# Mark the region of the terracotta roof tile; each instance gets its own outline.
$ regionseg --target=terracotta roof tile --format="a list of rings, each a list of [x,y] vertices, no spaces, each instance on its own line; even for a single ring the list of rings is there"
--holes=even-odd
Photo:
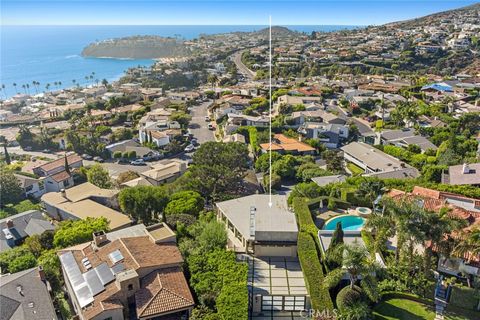
[[[145,317],[180,310],[194,306],[194,301],[187,283],[180,268],[176,267],[155,271],[146,276],[142,281],[141,288],[135,295],[138,317]]]

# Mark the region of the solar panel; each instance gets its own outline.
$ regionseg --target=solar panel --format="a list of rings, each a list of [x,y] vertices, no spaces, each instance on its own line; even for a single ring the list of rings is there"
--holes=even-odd
[[[119,263],[115,265],[111,268],[111,269],[114,274],[117,274],[125,270],[125,267],[123,263]]]
[[[68,279],[72,285],[73,289],[81,308],[86,306],[94,301],[92,294],[77,264],[72,252],[68,251],[59,257]]]
[[[93,269],[89,271],[88,271],[83,274],[83,276],[89,288],[92,295],[94,296],[101,292],[105,289],[98,276],[94,269]]]
[[[113,265],[120,261],[124,259],[123,255],[121,254],[120,250],[117,249],[109,254],[109,257]]]
[[[88,305],[94,301],[93,297],[89,288],[86,282],[84,282],[83,285],[75,290],[74,291],[81,308],[82,308]]]
[[[108,266],[107,263],[104,262],[95,268],[94,269],[98,276],[103,286],[109,283],[115,279],[115,277],[112,271]]]

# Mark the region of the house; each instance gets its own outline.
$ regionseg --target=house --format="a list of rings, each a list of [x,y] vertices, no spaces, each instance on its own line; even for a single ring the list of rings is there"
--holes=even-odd
[[[84,219],[88,217],[106,217],[109,221],[110,230],[120,229],[130,225],[131,221],[128,216],[114,209],[118,207],[117,198],[118,190],[104,189],[98,187],[88,182],[75,186],[75,187],[57,192],[48,192],[41,197],[42,203],[47,214],[54,219],[59,221],[66,220],[73,220]]]
[[[125,153],[134,151],[135,152],[137,157],[142,157],[150,154],[154,152],[149,148],[145,147],[144,147],[139,143],[132,139],[128,139],[130,140],[125,140],[114,143],[106,146],[105,148],[109,153],[111,158],[113,158],[114,153],[117,152]]]
[[[300,105],[304,105],[305,107],[318,105],[321,103],[322,99],[321,97],[317,97],[311,96],[307,97],[297,96],[283,95],[279,97],[278,97],[277,101],[274,106],[276,112],[278,113],[281,105],[291,106]]]
[[[142,185],[151,185],[156,186],[171,182],[175,180],[179,177],[186,171],[187,167],[186,162],[178,160],[171,160],[158,163],[152,166],[152,169],[139,173],[140,177],[134,179],[126,182],[121,185],[123,187],[130,187]]]
[[[337,124],[344,125],[347,121],[338,117],[331,113],[320,110],[307,110],[301,111],[293,112],[289,118],[296,125],[300,125],[306,122],[322,122],[332,124]]]
[[[16,214],[0,220],[0,228],[2,231],[0,234],[0,253],[16,246],[21,245],[26,238],[33,235],[39,235],[46,231],[54,231],[54,225],[45,217],[43,213],[37,210],[31,210]]]
[[[44,180],[35,178],[28,176],[20,174],[14,174],[14,175],[17,179],[18,180],[23,191],[25,197],[31,197],[38,198],[46,192],[45,189]]]
[[[345,182],[346,178],[346,176],[342,175],[333,175],[331,176],[323,176],[311,178],[311,180],[319,186],[321,187],[327,185],[331,183],[340,183]]]
[[[228,119],[228,123],[232,125],[246,126],[263,127],[268,127],[270,123],[270,121],[269,117],[265,116],[251,116],[240,114],[236,114],[230,113],[228,114],[227,115]]]
[[[401,201],[410,200],[414,200],[421,204],[425,210],[439,213],[446,209],[448,215],[457,219],[463,220],[466,225],[463,231],[467,232],[472,229],[480,227],[480,199],[475,199],[452,193],[446,192],[415,186],[410,194],[403,191],[393,189],[386,195],[392,198]],[[480,256],[466,251],[463,255],[447,257],[441,254],[437,267],[438,271],[456,276],[462,273],[476,276],[480,276]],[[457,240],[461,239],[462,233],[457,230],[447,236]],[[431,243],[425,243],[424,246],[431,246]],[[435,247],[432,247],[433,251],[437,251]]]
[[[338,148],[340,144],[343,140],[347,139],[349,135],[349,127],[344,125],[313,122],[306,122],[299,127],[298,132],[306,138],[311,139],[318,139],[328,148]]]
[[[438,150],[437,146],[435,145],[426,138],[422,136],[416,135],[414,129],[402,129],[400,130],[387,130],[383,131],[378,134],[377,144],[389,145],[393,145],[406,148],[410,145],[416,145],[420,147],[422,153],[430,149],[433,150]]]
[[[33,168],[33,173],[41,177],[45,177],[44,180],[45,192],[55,192],[72,187],[74,184],[73,177],[71,173],[72,170],[79,168],[83,166],[83,162],[81,157],[76,154],[73,154],[42,164],[40,166]],[[68,162],[68,168],[65,167]]]
[[[0,276],[0,307],[2,320],[36,320],[40,319],[49,320],[54,320],[58,319],[51,299],[50,286],[45,277],[45,273],[41,267],[37,267],[14,273]]]
[[[146,228],[142,225],[131,227],[123,230],[107,233],[101,231],[93,234],[93,241],[60,250],[58,253],[67,291],[77,317],[82,320],[111,319],[119,320],[128,319],[186,319],[195,305],[194,300],[182,270],[183,259],[174,241],[174,233],[164,223]]]
[[[271,150],[281,153],[290,153],[307,155],[308,154],[314,154],[316,151],[316,149],[307,144],[286,136],[282,134],[274,134],[271,146]],[[262,152],[267,153],[270,149],[270,143],[264,143],[260,145]]]
[[[344,153],[344,159],[358,166],[364,170],[366,174],[372,175],[381,174],[399,174],[402,178],[417,177],[420,175],[418,170],[399,160],[367,144],[360,142],[353,142],[340,148]],[[389,176],[385,176],[382,178],[391,177]]]
[[[223,140],[223,142],[227,142],[225,143],[231,142],[235,142],[246,143],[246,140],[244,136],[240,134],[236,133],[235,134],[227,135]]]
[[[272,195],[272,207],[268,204],[270,200],[268,195],[261,195],[257,194],[231,200],[216,203],[217,219],[225,224],[227,228],[228,238],[228,246],[239,252],[245,252],[260,256],[296,257],[297,251],[297,242],[298,230],[294,213],[290,211],[284,195]]]
[[[470,185],[480,187],[480,163],[469,164],[465,164],[461,165],[450,166],[448,170],[448,174],[443,173],[442,178],[442,183],[446,184],[455,185]]]

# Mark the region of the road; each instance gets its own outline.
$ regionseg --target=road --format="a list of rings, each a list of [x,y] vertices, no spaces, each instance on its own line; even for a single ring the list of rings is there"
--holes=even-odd
[[[235,64],[239,72],[240,73],[244,75],[246,77],[250,79],[254,79],[256,75],[256,73],[248,68],[241,60],[241,58],[243,51],[239,51],[232,55],[231,59]]]
[[[189,130],[194,136],[200,144],[209,141],[215,141],[214,135],[214,131],[207,129],[208,122],[205,121],[205,118],[208,114],[207,108],[212,104],[211,100],[203,103],[197,106],[194,106],[191,111],[192,120],[190,122],[189,126]]]
[[[23,150],[20,146],[15,146],[17,147],[7,147],[7,150],[10,155],[12,154],[23,155],[28,155],[39,158],[46,158],[54,160],[65,155],[64,154],[63,152],[57,154],[51,153],[47,153],[36,151],[27,151]],[[3,153],[3,147],[0,152],[1,153]]]

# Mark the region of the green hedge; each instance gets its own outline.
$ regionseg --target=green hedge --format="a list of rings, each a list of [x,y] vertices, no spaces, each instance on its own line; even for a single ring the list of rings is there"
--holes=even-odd
[[[349,203],[353,205],[354,206],[371,207],[372,204],[366,199],[364,198],[357,197],[355,193],[355,189],[346,188],[342,188],[341,191],[341,200]]]
[[[464,286],[454,285],[452,289],[450,300],[450,304],[457,307],[473,310],[477,310],[477,307],[479,302],[478,293],[475,293],[475,289]]]
[[[304,231],[301,231],[298,236],[298,255],[305,279],[305,281],[311,300],[312,308],[318,311],[327,310],[331,311],[334,307],[328,289],[323,284],[324,274],[318,257],[316,245],[312,235]]]

